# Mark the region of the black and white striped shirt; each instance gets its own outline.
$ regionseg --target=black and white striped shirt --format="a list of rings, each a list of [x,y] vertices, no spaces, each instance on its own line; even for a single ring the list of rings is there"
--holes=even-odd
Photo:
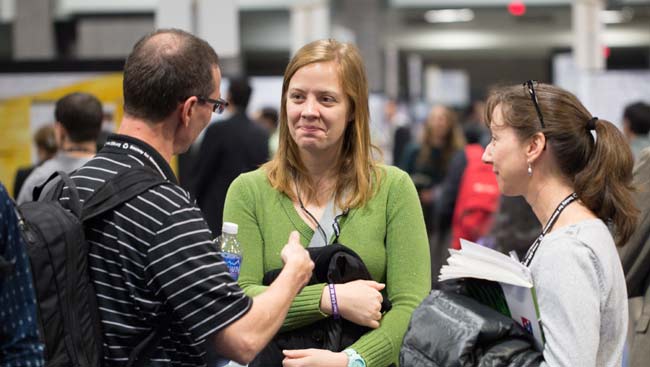
[[[152,188],[86,225],[86,238],[90,246],[90,275],[96,289],[104,341],[104,361],[106,366],[122,366],[126,364],[130,351],[154,329],[161,315],[173,315],[170,330],[163,338],[152,359],[152,366],[205,366],[205,351],[203,343],[207,337],[241,317],[250,309],[251,301],[228,274],[227,268],[211,243],[211,234],[199,210],[187,192],[178,186],[173,172],[165,160],[148,144],[128,136],[112,135],[97,156],[72,174],[82,200],[86,199],[110,177],[133,166],[146,165],[158,172],[168,183]],[[59,200],[64,204],[69,199],[65,189]]]

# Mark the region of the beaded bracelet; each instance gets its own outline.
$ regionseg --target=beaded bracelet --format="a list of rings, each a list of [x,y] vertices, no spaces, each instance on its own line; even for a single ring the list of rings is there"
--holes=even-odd
[[[337,301],[335,289],[334,284],[330,283],[328,285],[330,298],[331,302],[332,315],[334,319],[339,319],[340,316]]]

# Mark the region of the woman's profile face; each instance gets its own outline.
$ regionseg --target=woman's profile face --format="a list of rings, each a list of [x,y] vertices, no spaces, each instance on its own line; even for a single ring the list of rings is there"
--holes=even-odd
[[[501,193],[507,196],[513,196],[522,195],[528,181],[526,153],[526,144],[524,144],[516,133],[515,129],[506,124],[503,118],[502,113],[501,106],[497,105],[493,110],[491,123],[490,125],[491,139],[482,157],[483,162],[493,165],[493,170],[496,175],[498,185]]]
[[[286,107],[289,133],[300,150],[315,152],[324,152],[338,149],[342,143],[343,136],[346,126],[351,119],[348,98],[343,91],[337,70],[339,66],[334,62],[320,62],[306,65],[296,71],[289,83],[286,99]]]

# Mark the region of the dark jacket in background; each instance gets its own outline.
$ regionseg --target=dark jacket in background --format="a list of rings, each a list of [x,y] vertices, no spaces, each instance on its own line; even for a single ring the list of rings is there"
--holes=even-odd
[[[625,245],[619,251],[623,267],[625,273],[628,295],[630,298],[644,295],[645,291],[650,285],[650,148],[643,150],[637,163],[634,170],[634,182],[637,191],[634,194],[634,201],[640,211],[639,221],[635,232]]]
[[[227,120],[214,123],[208,127],[203,138],[194,174],[196,176],[194,192],[199,206],[214,236],[220,235],[221,231],[224,202],[228,188],[232,181],[242,173],[255,170],[269,159],[268,134],[264,129],[253,122],[243,113],[236,113]]]
[[[38,165],[30,165],[32,166],[21,167],[17,170],[14,182],[13,193],[13,199],[17,199],[21,189],[28,176],[31,174]]]
[[[646,366],[650,357],[650,297],[644,297],[650,286],[650,147],[641,152],[634,170],[634,182],[637,190],[634,194],[635,203],[641,212],[636,231],[624,246],[619,249],[627,286],[628,296],[631,299],[629,303],[630,320],[628,328],[629,362],[629,367],[637,367]]]
[[[400,351],[400,365],[411,367],[429,367],[486,366],[492,367],[509,366],[516,367],[537,366],[543,361],[542,354],[535,349],[532,336],[511,319],[479,303],[468,297],[449,291],[434,290],[414,311]]]

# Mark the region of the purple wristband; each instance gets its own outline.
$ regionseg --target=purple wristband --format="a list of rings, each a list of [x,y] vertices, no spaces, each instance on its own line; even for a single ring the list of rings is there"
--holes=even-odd
[[[332,311],[332,315],[334,319],[339,319],[340,317],[337,301],[335,289],[334,284],[330,283],[328,285]]]

